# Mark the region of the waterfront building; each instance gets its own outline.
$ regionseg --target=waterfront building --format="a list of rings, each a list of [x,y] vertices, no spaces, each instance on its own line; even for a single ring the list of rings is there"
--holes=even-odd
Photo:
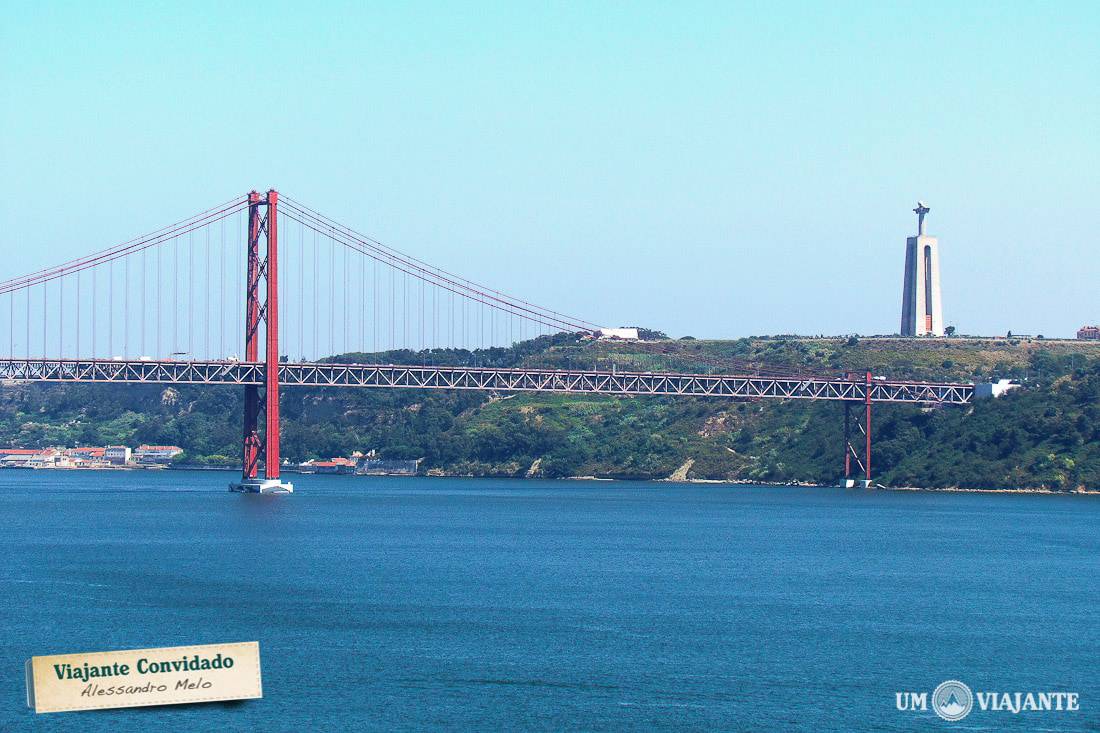
[[[105,449],[104,458],[113,465],[124,465],[130,462],[131,456],[131,449],[127,446],[109,446]]]
[[[920,200],[913,211],[918,215],[918,231],[916,236],[907,237],[903,287],[903,296],[900,332],[902,336],[944,336],[944,329],[941,298],[938,239],[925,233],[925,216],[931,209]]]
[[[177,446],[168,446],[142,445],[133,451],[133,458],[135,462],[145,464],[164,464],[170,462],[172,458],[183,453],[183,449]]]
[[[105,457],[106,448],[102,447],[77,447],[67,449],[63,451],[65,461],[61,467],[84,468],[104,468],[109,465]]]
[[[5,448],[0,450],[0,467],[11,468],[47,468],[70,467],[72,463],[67,455],[62,451],[56,448],[35,449]]]
[[[105,456],[106,448],[102,447],[74,447],[66,450],[66,454],[71,458],[77,459],[94,460],[100,461],[105,460]]]
[[[304,473],[350,474],[354,472],[356,465],[356,461],[352,459],[340,457],[336,457],[329,460],[320,460],[312,459],[299,464],[299,472]]]
[[[39,449],[5,448],[0,448],[0,467],[9,468],[24,468],[41,467],[54,464],[61,456],[60,452],[53,448]]]

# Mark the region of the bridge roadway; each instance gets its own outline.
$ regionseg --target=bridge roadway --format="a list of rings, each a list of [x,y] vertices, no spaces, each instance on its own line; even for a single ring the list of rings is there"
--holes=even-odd
[[[744,398],[802,399],[865,402],[868,387],[872,403],[905,403],[927,405],[964,405],[973,402],[973,384],[934,383],[876,378],[868,385],[862,375],[858,380],[817,376],[773,376],[567,370],[511,368],[314,363],[280,363],[279,378],[280,386],[310,386],[450,389],[515,392],[539,392]],[[265,364],[228,361],[19,359],[0,359],[0,379],[22,382],[129,383],[229,385],[263,385]]]

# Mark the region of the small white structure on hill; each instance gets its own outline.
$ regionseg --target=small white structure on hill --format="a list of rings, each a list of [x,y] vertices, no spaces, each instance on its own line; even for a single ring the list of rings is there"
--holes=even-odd
[[[639,332],[639,328],[601,328],[596,332],[598,339],[610,339],[631,340],[635,341],[640,340]]]
[[[1011,390],[1019,388],[1021,385],[1009,379],[1001,379],[997,381],[989,383],[979,383],[974,385],[974,399],[986,399],[997,398]]]

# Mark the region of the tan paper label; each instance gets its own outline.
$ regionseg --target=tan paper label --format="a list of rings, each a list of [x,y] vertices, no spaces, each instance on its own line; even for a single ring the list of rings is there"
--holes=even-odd
[[[234,643],[59,655],[34,657],[27,661],[27,684],[28,704],[38,713],[261,698],[262,690],[258,641]]]

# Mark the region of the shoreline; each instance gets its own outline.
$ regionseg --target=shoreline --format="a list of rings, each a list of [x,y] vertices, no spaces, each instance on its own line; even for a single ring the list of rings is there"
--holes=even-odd
[[[958,493],[1013,494],[1072,495],[1100,495],[1100,489],[1077,489],[1070,491],[1060,491],[1042,488],[986,488],[887,486],[876,484],[866,489],[858,489],[865,491],[919,492]],[[844,488],[838,485],[809,482],[779,482],[711,479],[673,479],[667,478],[655,480],[664,483],[715,484],[748,485],[773,487]]]
[[[933,488],[911,487],[890,487],[880,486],[875,488],[879,490],[894,491],[909,491],[918,492],[922,491],[933,492],[968,493],[994,493],[1064,495],[1100,495],[1100,490],[1078,489],[1067,491],[1058,491],[1049,489],[1035,488],[986,489],[980,488],[967,488],[955,487]]]
[[[561,477],[557,479],[548,479],[536,476],[499,476],[463,474],[448,474],[430,472],[422,474],[324,474],[356,477],[455,478],[507,479],[611,482],[622,481],[634,481],[658,483],[743,486],[815,488],[845,488],[840,485],[801,481],[782,482],[741,479],[701,479],[670,477],[655,479],[631,479],[590,475]],[[888,486],[876,484],[868,488],[857,490],[868,491],[1002,494],[1020,494],[1074,496],[1100,496],[1100,489],[1077,489],[1069,491],[1061,491],[1044,488],[979,488],[943,487]],[[4,468],[11,470],[106,471],[176,470],[209,472],[214,471],[239,472],[241,468],[214,466],[150,466],[131,465],[103,467],[42,467],[34,469],[10,466]],[[315,475],[289,471],[287,473],[297,475]]]

